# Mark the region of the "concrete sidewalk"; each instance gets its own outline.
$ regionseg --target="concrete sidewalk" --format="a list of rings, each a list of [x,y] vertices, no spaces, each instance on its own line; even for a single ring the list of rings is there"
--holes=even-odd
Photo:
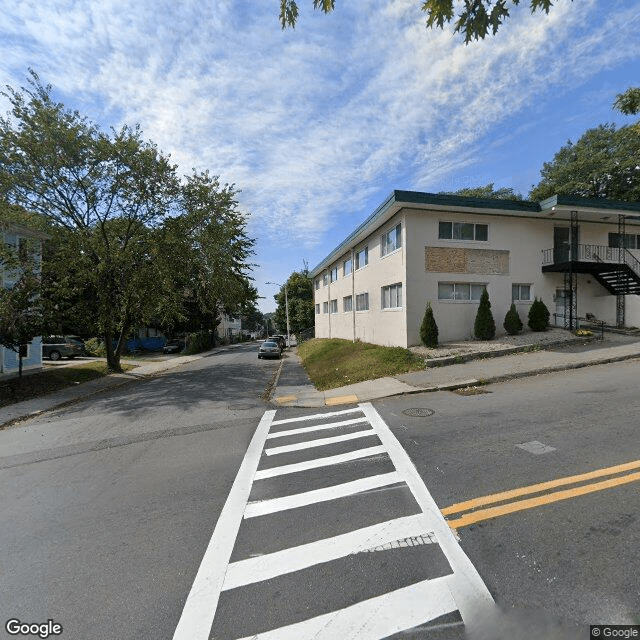
[[[613,334],[605,334],[605,339],[586,342],[581,338],[568,340],[562,345],[555,344],[542,350],[514,353],[512,348],[481,355],[484,359],[470,359],[465,362],[433,367],[420,371],[367,381],[325,391],[317,391],[308,379],[306,383],[297,385],[281,385],[279,381],[271,401],[277,406],[319,407],[361,402],[398,395],[430,391],[449,390],[486,384],[498,381],[631,359],[640,358],[640,338]],[[298,356],[291,352],[283,362],[283,372],[288,369],[304,371]]]
[[[0,408],[0,429],[27,418],[33,417],[47,411],[63,407],[88,398],[100,393],[110,391],[139,380],[155,376],[200,359],[218,351],[230,349],[241,345],[230,345],[217,347],[205,353],[189,356],[173,356],[166,359],[144,362],[124,358],[120,361],[124,364],[133,364],[135,368],[125,373],[119,374],[113,374],[87,382],[75,385],[41,397],[13,404]]]

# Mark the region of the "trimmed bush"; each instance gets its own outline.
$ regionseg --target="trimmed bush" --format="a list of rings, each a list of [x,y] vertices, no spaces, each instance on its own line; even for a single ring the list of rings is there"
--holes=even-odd
[[[96,357],[106,357],[106,347],[104,343],[99,338],[95,337],[96,338],[91,338],[85,341],[85,351],[88,355]]]
[[[503,327],[509,335],[515,335],[519,333],[523,328],[523,324],[520,318],[514,303],[512,303],[509,310],[506,315],[503,323]]]
[[[438,346],[438,328],[433,313],[430,302],[428,302],[426,308],[423,320],[420,327],[420,336],[422,344],[427,347],[434,348]]]
[[[550,312],[542,300],[535,298],[529,311],[528,318],[528,326],[533,331],[547,331],[549,327]]]
[[[211,349],[211,341],[209,333],[205,331],[201,331],[199,332],[189,334],[186,339],[186,348],[182,353],[186,355],[191,355]]]
[[[491,310],[491,305],[489,299],[488,291],[485,289],[482,293],[474,325],[474,335],[477,340],[491,340],[495,337],[496,329],[495,322]]]

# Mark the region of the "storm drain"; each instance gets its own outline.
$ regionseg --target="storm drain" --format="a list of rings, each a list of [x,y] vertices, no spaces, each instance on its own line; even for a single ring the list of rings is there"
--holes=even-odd
[[[370,553],[400,548],[411,547],[437,543],[435,533],[429,532],[421,535],[409,537],[387,543],[368,549],[362,551],[362,553]]]
[[[434,410],[427,408],[412,408],[401,411],[403,414],[412,417],[427,417],[432,415],[436,412]]]

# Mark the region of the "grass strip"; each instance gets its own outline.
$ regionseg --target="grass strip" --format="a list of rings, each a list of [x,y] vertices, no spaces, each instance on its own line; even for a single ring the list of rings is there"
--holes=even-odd
[[[310,378],[318,390],[325,390],[383,377],[425,369],[424,359],[401,347],[387,347],[358,341],[354,342],[341,339],[312,339],[301,344],[298,348],[298,353]]]
[[[77,365],[52,368],[36,373],[24,374],[22,378],[13,378],[0,382],[0,407],[43,396],[68,387],[102,377],[109,374],[106,362],[97,361]],[[127,371],[135,367],[133,365],[121,364],[123,371]]]

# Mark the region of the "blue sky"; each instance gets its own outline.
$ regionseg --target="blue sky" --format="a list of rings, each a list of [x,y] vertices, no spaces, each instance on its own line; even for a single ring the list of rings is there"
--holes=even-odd
[[[526,194],[539,179],[539,170],[569,138],[575,141],[586,129],[604,122],[628,123],[632,120],[610,109],[616,94],[640,83],[640,0],[559,0],[548,15],[531,15],[524,1],[496,36],[465,47],[451,31],[427,30],[420,0],[338,0],[336,11],[328,16],[312,11],[312,0],[299,0],[301,12],[296,30],[280,30],[277,2],[166,0],[4,0],[0,28],[0,84],[24,86],[29,66],[55,88],[57,97],[104,127],[137,123],[182,170],[207,169],[240,190],[240,206],[249,216],[249,232],[257,240],[254,275],[262,311],[273,311],[276,288],[265,281],[282,282],[305,261],[312,268],[396,189],[439,192],[490,183]],[[8,110],[7,102],[0,99],[0,113]]]

